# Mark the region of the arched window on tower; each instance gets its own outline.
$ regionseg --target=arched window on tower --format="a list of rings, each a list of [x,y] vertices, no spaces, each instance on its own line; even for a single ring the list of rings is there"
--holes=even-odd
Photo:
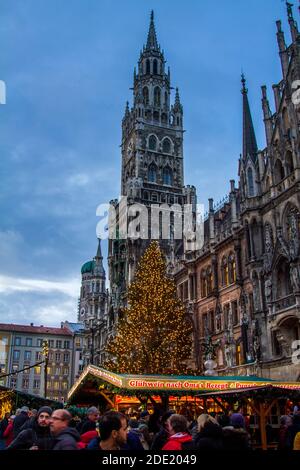
[[[146,74],[150,74],[150,61],[148,58],[146,61]]]
[[[251,167],[250,166],[247,170],[247,174],[248,188],[248,196],[251,197],[255,195],[254,192],[254,184],[253,175],[253,171]]]
[[[166,107],[168,103],[168,94],[169,93],[165,92],[165,96],[164,103]]]
[[[148,87],[145,86],[143,89],[143,94],[144,104],[147,105],[149,104],[149,92]]]
[[[171,153],[171,144],[170,139],[166,138],[163,141],[163,152],[166,153]]]
[[[168,166],[163,169],[163,184],[168,185],[172,185],[172,174],[171,170]]]
[[[154,92],[154,106],[155,106],[159,107],[161,103],[161,92],[159,87],[155,87]]]
[[[157,61],[158,60],[154,59],[153,64],[153,74],[158,74],[158,66]]]
[[[213,276],[211,267],[208,267],[207,270],[206,274],[207,280],[207,293],[209,296],[212,292],[213,288]]]
[[[152,150],[156,150],[157,146],[157,140],[155,136],[153,135],[152,134],[149,138],[149,149]]]
[[[154,183],[156,182],[157,174],[156,166],[153,164],[151,164],[148,171],[148,181],[150,182],[154,182]]]

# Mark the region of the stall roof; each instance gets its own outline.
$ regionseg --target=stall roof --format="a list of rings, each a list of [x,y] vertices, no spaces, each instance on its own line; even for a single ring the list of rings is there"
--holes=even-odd
[[[249,388],[262,387],[272,384],[277,387],[286,388],[293,390],[300,390],[300,383],[290,383],[276,382],[272,380],[254,376],[214,376],[216,377],[200,376],[146,375],[118,374],[93,365],[88,365],[70,390],[68,396],[68,402],[81,390],[89,379],[99,379],[103,382],[117,389],[124,394],[126,393],[151,391],[156,392],[172,392],[175,396],[177,392],[191,394],[202,392],[208,392],[249,389]]]

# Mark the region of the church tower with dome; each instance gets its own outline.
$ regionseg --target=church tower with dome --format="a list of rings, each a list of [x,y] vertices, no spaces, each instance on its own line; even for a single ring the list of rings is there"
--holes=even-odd
[[[103,265],[103,258],[101,250],[101,240],[98,238],[98,246],[96,254],[93,259],[84,263],[81,269],[82,281],[78,309],[78,321],[83,323],[85,332],[85,343],[83,349],[83,358],[84,364],[91,363],[96,364],[100,364],[101,346],[104,341],[103,332],[101,327],[106,321],[106,317],[108,296],[108,292],[106,288],[106,274]]]

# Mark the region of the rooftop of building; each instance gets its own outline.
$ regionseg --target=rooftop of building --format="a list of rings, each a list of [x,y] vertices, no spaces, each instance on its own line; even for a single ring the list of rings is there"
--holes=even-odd
[[[6,331],[24,333],[37,334],[41,334],[67,336],[72,336],[71,331],[66,328],[49,327],[41,325],[39,326],[34,326],[33,324],[27,325],[12,324],[0,323],[0,331]]]

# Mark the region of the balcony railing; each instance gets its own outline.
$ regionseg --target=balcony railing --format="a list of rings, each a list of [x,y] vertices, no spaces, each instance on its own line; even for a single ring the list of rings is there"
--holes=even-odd
[[[278,313],[279,311],[286,310],[286,309],[295,305],[296,305],[296,299],[294,294],[290,294],[290,295],[283,297],[274,301],[273,304],[273,313]]]

